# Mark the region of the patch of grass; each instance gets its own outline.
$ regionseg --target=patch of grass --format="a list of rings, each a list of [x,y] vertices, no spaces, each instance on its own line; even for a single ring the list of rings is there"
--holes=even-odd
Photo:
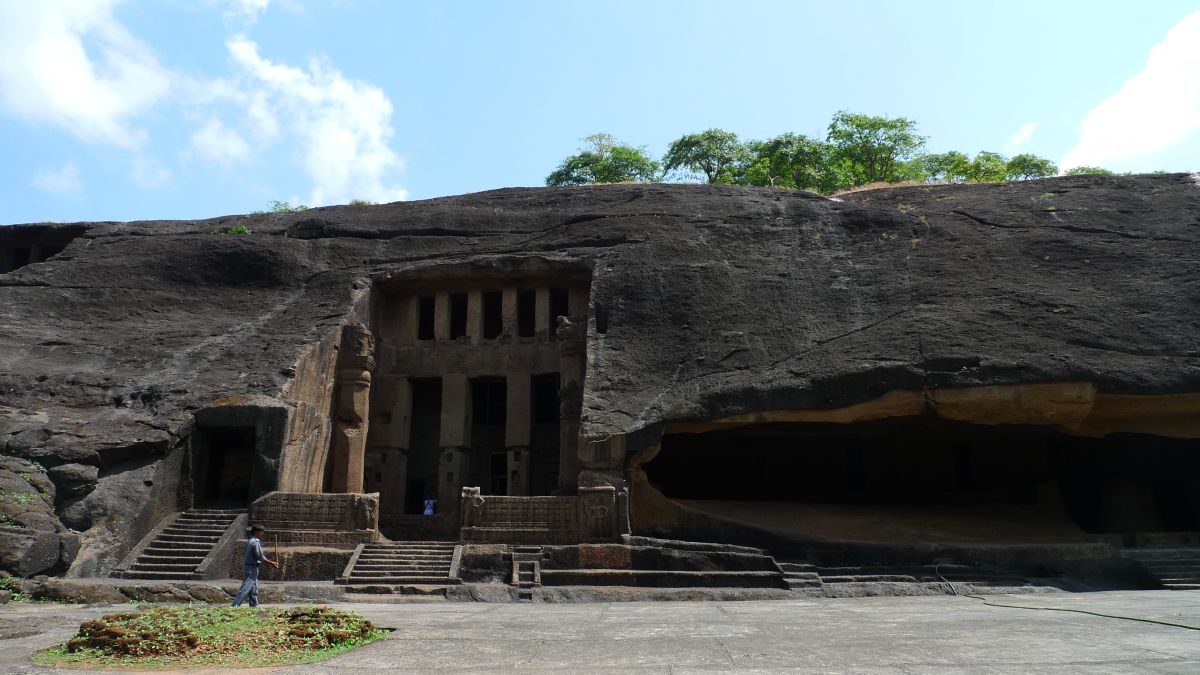
[[[5,574],[0,576],[0,590],[4,590],[11,593],[10,601],[22,601],[28,599],[21,591],[18,585],[18,578]]]
[[[87,668],[119,668],[250,667],[294,664],[325,660],[381,638],[386,634],[358,615],[326,607],[267,608],[190,606],[162,606],[150,609],[109,615],[83,623],[75,637],[62,645],[34,654],[34,661],[41,665]]]
[[[223,234],[230,235],[241,235],[252,234],[252,229],[245,225],[238,225],[229,228],[223,231]]]

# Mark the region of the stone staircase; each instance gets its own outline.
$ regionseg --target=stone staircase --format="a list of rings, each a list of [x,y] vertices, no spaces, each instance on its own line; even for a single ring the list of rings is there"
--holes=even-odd
[[[1027,578],[1008,571],[987,566],[949,564],[933,565],[911,564],[873,565],[832,564],[820,565],[807,562],[795,562],[777,561],[778,566],[784,575],[784,580],[790,590],[821,590],[831,585],[865,583],[943,583],[942,576],[952,582],[962,582],[992,586],[1022,586],[1030,583]]]
[[[1200,548],[1137,548],[1121,550],[1121,557],[1139,562],[1147,572],[1161,583],[1164,588],[1174,590],[1191,590],[1200,589]]]
[[[885,565],[841,566],[821,567],[819,573],[823,584],[896,582],[901,583],[942,583],[942,577],[952,582],[963,582],[996,586],[1023,586],[1029,583],[1025,577],[1006,571],[985,566],[973,565],[942,564],[940,565]]]
[[[778,566],[783,573],[785,582],[789,590],[822,589],[823,582],[815,565],[804,563],[777,562]]]
[[[234,510],[197,508],[176,514],[173,521],[160,530],[127,568],[114,573],[117,577],[131,579],[162,580],[186,580],[193,579],[197,569],[234,522],[245,510]]]
[[[392,542],[363,544],[358,547],[342,575],[335,583],[346,586],[349,593],[361,593],[421,595],[436,594],[445,595],[447,587],[461,583],[458,578],[451,576],[456,544],[452,542],[434,541],[418,541],[414,542]]]
[[[522,601],[533,601],[533,589],[541,586],[541,564],[543,553],[542,546],[512,546],[511,551],[513,567],[512,572],[511,584],[517,588],[517,600]]]

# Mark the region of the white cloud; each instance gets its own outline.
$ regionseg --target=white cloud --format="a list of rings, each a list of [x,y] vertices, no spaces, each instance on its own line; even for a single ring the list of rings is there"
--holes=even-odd
[[[226,19],[237,20],[244,22],[248,24],[256,22],[259,16],[266,11],[271,0],[226,0]]]
[[[1065,155],[1059,164],[1063,170],[1078,166],[1103,166],[1119,160],[1138,157],[1176,144],[1200,130],[1200,11],[1186,16],[1169,31],[1163,41],[1152,49],[1145,68],[1126,81],[1118,92],[1103,101],[1088,114],[1081,124],[1080,138],[1076,146]]]
[[[250,149],[248,144],[239,133],[227,127],[215,118],[208,118],[201,127],[192,134],[191,141],[191,148],[202,158],[226,166],[245,161],[249,157]]]
[[[65,128],[80,139],[134,149],[143,145],[146,134],[133,123],[134,118],[168,95],[172,78],[146,46],[135,38],[112,16],[116,0],[39,0],[28,2],[6,2],[0,12],[0,42],[3,46],[3,56],[0,60],[0,104],[12,113],[38,123],[48,123]]]
[[[68,161],[58,169],[42,169],[35,174],[31,182],[34,187],[49,193],[62,196],[78,193],[82,190],[83,186],[79,170],[74,161]]]
[[[1037,122],[1030,122],[1021,126],[1009,139],[1010,145],[1015,148],[1026,144],[1031,138],[1037,126]]]
[[[270,61],[259,56],[258,45],[241,34],[227,40],[227,46],[234,62],[253,83],[245,90],[257,93],[243,96],[246,113],[254,125],[268,131],[284,128],[298,137],[305,171],[314,184],[308,203],[315,205],[341,203],[357,198],[379,201],[393,201],[406,198],[407,192],[392,180],[404,168],[401,158],[390,148],[392,105],[381,89],[360,81],[348,79],[322,58],[313,58],[306,70]]]

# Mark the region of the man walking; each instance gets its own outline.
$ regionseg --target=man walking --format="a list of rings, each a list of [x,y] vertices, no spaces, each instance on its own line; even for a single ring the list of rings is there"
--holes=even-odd
[[[255,608],[259,605],[257,584],[260,564],[266,563],[278,569],[279,565],[276,561],[267,559],[262,548],[261,537],[264,533],[264,529],[257,525],[252,525],[249,530],[250,536],[246,544],[244,555],[244,579],[238,592],[232,603],[232,607],[237,607],[248,597],[250,606]]]

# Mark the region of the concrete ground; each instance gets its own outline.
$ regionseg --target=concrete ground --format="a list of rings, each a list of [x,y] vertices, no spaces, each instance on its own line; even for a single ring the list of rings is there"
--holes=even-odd
[[[970,598],[934,596],[727,602],[647,602],[576,604],[510,604],[452,603],[388,605],[338,603],[395,630],[390,638],[321,664],[277,669],[289,673],[348,673],[390,671],[397,673],[534,671],[572,673],[615,672],[682,673],[694,672],[935,673],[1200,673],[1200,631],[1084,614],[990,607]],[[0,673],[51,673],[31,665],[29,653],[68,638],[81,620],[111,611],[112,607],[19,603],[0,607]],[[1120,591],[1100,593],[990,596],[990,601],[1039,607],[1057,607],[1154,619],[1200,627],[1200,591]]]

